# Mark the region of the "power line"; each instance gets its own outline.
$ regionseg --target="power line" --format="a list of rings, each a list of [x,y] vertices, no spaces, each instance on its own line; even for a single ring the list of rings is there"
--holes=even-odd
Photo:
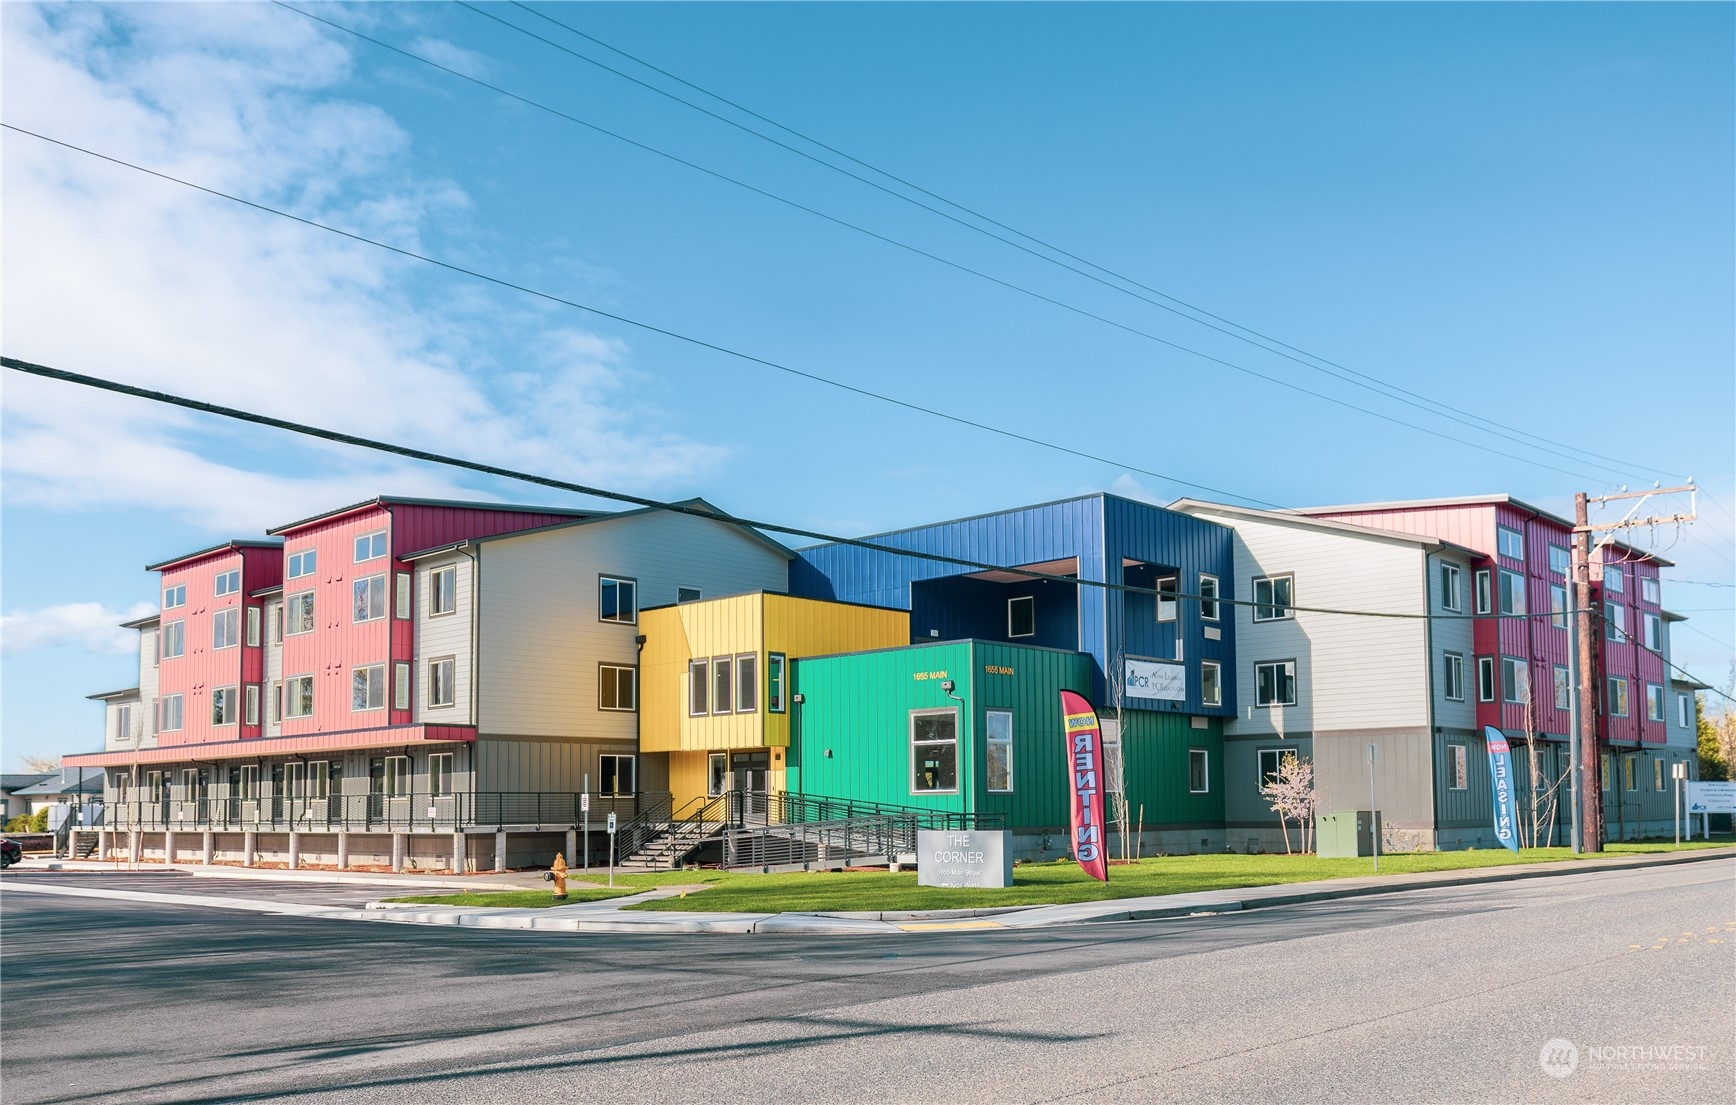
[[[247,410],[225,406],[1,355],[0,366],[25,374],[127,396],[395,456],[650,509],[710,519],[749,528],[966,568],[974,572],[1002,572],[1036,580],[1179,600],[1213,602],[1233,607],[1280,608],[1288,612],[1398,620],[1447,621],[1487,619],[1514,620],[1557,617],[1559,612],[1547,611],[1487,615],[1395,612],[1316,607],[1174,592],[1150,587],[1043,572],[1029,568],[887,545],[873,538],[852,538],[775,522],[747,518],[724,511],[586,485],[351,434]]]
[[[557,295],[361,235],[104,154],[7,123],[0,123],[0,127],[215,197],[408,258],[556,304],[573,308],[698,347],[877,401],[1020,442],[1172,483],[1276,509],[1277,504],[1125,463],[1037,437],[961,416],[804,370]]]
[[[960,263],[689,160],[450,67],[426,57],[277,0],[271,1],[278,6],[377,46],[582,127],[833,224],[1063,310],[1200,359],[1267,382],[1387,422],[1489,454],[1574,477],[1598,480],[1590,473],[1562,468],[1533,458],[1507,452],[1392,416],[1193,348]]]
[[[1695,626],[1691,622],[1683,621],[1680,625],[1714,643],[1732,651],[1736,653],[1736,647],[1731,644],[1709,634]]]
[[[1069,251],[883,169],[614,46],[563,21],[516,0],[511,5],[710,98],[876,174],[1070,260],[1150,294],[1143,295],[906,195],[528,30],[463,0],[459,6],[752,136],[949,221],[1135,299],[1338,380],[1475,429],[1570,460],[1573,454],[1619,466],[1610,470],[1669,474],[1526,431],[1451,405],[1284,342],[1258,330],[1216,314]]]

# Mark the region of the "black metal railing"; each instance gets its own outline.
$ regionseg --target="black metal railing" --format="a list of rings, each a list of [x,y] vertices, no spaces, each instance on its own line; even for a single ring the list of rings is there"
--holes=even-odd
[[[330,796],[192,797],[126,801],[107,806],[105,828],[124,831],[429,831],[518,827],[537,829],[578,829],[587,823],[592,831],[602,831],[611,812],[628,823],[660,809],[666,823],[669,797],[666,793],[612,794],[592,793],[587,797],[576,792],[465,792],[438,794],[413,793],[403,795],[367,793]]]

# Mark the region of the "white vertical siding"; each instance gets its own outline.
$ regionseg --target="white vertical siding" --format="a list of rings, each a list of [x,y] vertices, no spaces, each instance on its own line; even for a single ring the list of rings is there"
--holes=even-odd
[[[140,630],[140,673],[139,678],[141,719],[138,723],[141,747],[154,747],[157,742],[156,711],[159,689],[157,652],[158,648],[158,626],[148,626]]]
[[[464,554],[453,554],[417,563],[414,574],[415,642],[413,681],[413,711],[418,724],[472,724],[475,594],[475,562]],[[454,681],[453,703],[449,706],[429,706],[429,666],[432,659],[453,657]],[[435,573],[452,568],[455,581],[454,612],[432,615],[432,581]]]
[[[597,669],[599,661],[636,665],[638,625],[598,621],[598,576],[604,574],[635,579],[639,608],[674,603],[678,586],[698,586],[708,597],[750,590],[786,591],[788,582],[788,557],[732,526],[700,518],[653,512],[484,542],[481,555],[480,727],[488,733],[630,742],[635,737],[635,714],[598,710]]]
[[[262,608],[264,653],[263,678],[260,709],[264,737],[281,736],[281,719],[273,716],[274,704],[276,700],[276,688],[283,680],[283,648],[281,640],[274,639],[275,629],[279,622],[284,601],[280,598],[266,602]]]

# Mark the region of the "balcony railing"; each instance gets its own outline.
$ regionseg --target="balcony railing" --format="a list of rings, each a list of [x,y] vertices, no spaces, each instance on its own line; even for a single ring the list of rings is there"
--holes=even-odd
[[[501,828],[564,829],[581,827],[586,823],[585,796],[575,792],[461,792],[441,795],[364,793],[316,798],[289,796],[202,798],[177,796],[156,800],[130,799],[107,806],[105,828],[123,831],[354,831],[399,832]],[[635,818],[642,808],[667,807],[667,793],[590,794],[588,818],[592,831],[602,831],[611,812],[622,822]]]

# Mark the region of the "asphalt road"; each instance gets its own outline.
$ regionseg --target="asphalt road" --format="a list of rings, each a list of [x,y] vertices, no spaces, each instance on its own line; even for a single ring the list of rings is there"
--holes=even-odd
[[[876,938],[548,934],[387,925],[3,892],[11,880],[66,877],[10,872],[0,880],[0,1094],[3,1102],[397,1102],[684,1101],[723,1102],[1518,1101],[1729,1102],[1736,1085],[1736,862],[1718,861],[1631,872],[1603,872],[1188,919],[1015,932],[928,933]],[[161,876],[78,876],[77,886],[143,887],[348,904],[370,895],[365,888],[206,880],[168,887]],[[1539,1052],[1554,1037],[1573,1042],[1578,1064],[1560,1079],[1543,1072]],[[1667,1053],[1614,1052],[1639,1045],[1677,1048]]]

